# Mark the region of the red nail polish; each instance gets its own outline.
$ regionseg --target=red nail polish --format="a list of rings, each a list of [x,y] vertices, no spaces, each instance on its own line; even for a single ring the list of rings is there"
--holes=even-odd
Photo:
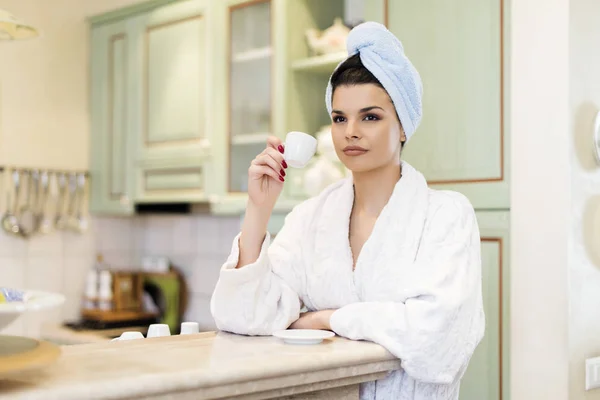
[[[279,152],[283,154],[284,153],[284,149],[282,145],[279,145],[278,148]]]
[[[279,176],[280,181],[283,182],[284,182],[284,178],[281,176]]]
[[[283,177],[285,177],[285,175],[286,175],[284,170],[282,168],[280,171],[280,175]]]
[[[282,165],[284,168],[288,168],[288,166],[285,160],[282,161]]]

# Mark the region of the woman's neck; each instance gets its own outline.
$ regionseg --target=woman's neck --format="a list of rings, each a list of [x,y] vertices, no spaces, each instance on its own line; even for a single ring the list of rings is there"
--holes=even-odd
[[[401,176],[401,166],[396,164],[391,164],[369,172],[353,173],[354,191],[354,202],[353,211],[372,216],[377,217],[388,202],[393,192],[394,188]]]

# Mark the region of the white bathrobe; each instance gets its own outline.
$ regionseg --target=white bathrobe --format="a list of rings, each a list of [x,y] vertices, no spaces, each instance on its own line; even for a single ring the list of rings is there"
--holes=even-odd
[[[361,385],[361,399],[458,400],[460,380],[476,347],[483,337],[485,326],[481,289],[480,237],[474,211],[468,200],[461,193],[431,190],[422,175],[407,163],[402,162],[402,175],[360,253],[354,270],[349,238],[349,220],[354,198],[352,178],[348,178],[330,186],[319,195],[300,204],[287,216],[284,226],[271,245],[268,233],[256,262],[235,270],[239,257],[238,236],[234,240],[231,254],[223,266],[211,302],[211,312],[219,329],[245,335],[270,335],[275,331],[288,328],[298,317],[303,305],[310,310],[336,309],[330,321],[332,330],[340,336],[356,340],[367,340],[380,344],[401,360],[402,370],[392,372],[385,379]]]

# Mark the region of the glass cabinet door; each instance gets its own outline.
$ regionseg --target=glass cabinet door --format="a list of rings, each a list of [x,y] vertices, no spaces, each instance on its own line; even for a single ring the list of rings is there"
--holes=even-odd
[[[229,103],[228,108],[229,114],[228,189],[229,193],[246,192],[248,183],[247,170],[253,158],[264,149],[267,137],[271,134],[271,64],[272,54],[271,31],[271,1],[267,0],[243,2],[229,7]]]

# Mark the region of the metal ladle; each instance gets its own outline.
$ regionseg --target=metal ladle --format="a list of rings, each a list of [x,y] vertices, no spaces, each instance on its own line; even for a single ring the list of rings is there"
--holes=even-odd
[[[35,212],[35,208],[39,187],[39,171],[35,170],[30,172],[28,175],[28,185],[26,202],[21,209],[19,216],[20,229],[24,236],[29,236],[35,232],[36,228],[36,222],[37,218]]]

